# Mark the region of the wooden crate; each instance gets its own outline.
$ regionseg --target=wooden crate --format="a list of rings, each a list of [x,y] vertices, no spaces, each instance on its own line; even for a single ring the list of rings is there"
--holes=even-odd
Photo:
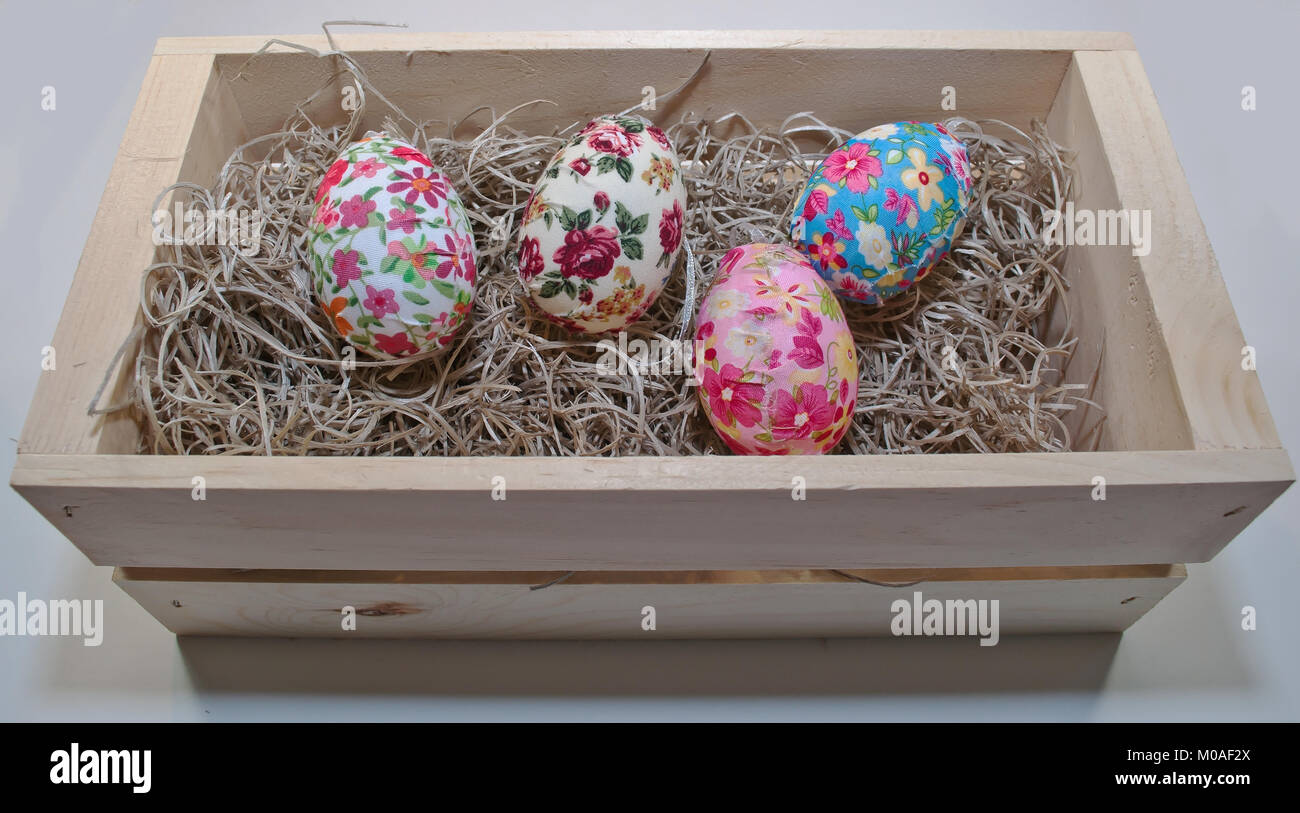
[[[658,601],[669,608],[661,635],[870,635],[886,623],[878,602],[912,591],[857,582],[844,568],[886,585],[923,579],[922,589],[966,598],[1002,597],[1011,609],[1001,620],[1008,631],[1121,630],[1183,578],[1181,563],[1210,560],[1295,479],[1254,372],[1242,368],[1243,337],[1150,86],[1128,35],[1068,32],[588,32],[527,34],[341,34],[336,37],[392,99],[420,118],[458,119],[485,100],[502,109],[543,96],[558,103],[517,113],[514,125],[535,131],[628,106],[645,85],[675,87],[712,48],[710,64],[697,82],[659,107],[666,121],[687,110],[707,115],[739,109],[757,123],[774,124],[803,109],[849,129],[902,119],[938,120],[942,86],[957,88],[959,114],[1022,125],[1041,118],[1057,140],[1078,152],[1077,208],[1150,210],[1153,251],[1139,258],[1126,246],[1073,247],[1067,260],[1070,305],[1080,343],[1068,377],[1090,385],[1106,413],[1093,450],[1062,453],[910,456],[421,459],[168,457],[136,455],[138,428],[126,414],[91,418],[86,407],[136,317],[140,273],[156,256],[148,217],[159,189],[180,179],[208,184],[234,146],[277,127],[294,106],[328,80],[331,64],[303,53],[278,51],[244,65],[266,37],[160,39],[53,339],[59,366],[42,376],[21,440],[11,484],[95,563],[120,566],[116,580],[170,628],[180,633],[329,634],[337,605],[411,608],[412,613],[372,613],[357,634],[550,637],[640,635],[638,608]],[[558,572],[581,571],[567,582],[531,592]],[[845,76],[868,77],[860,92],[843,93]],[[591,535],[573,534],[569,522],[579,509]],[[119,370],[105,398],[122,397],[126,382]],[[507,501],[490,496],[497,476],[506,478]],[[806,501],[790,498],[795,477],[806,481]],[[206,500],[190,497],[195,477],[205,478]],[[335,515],[330,508],[342,501],[368,509]],[[323,36],[289,38],[324,50]],[[386,532],[355,540],[381,519]],[[1106,500],[1093,499],[1098,477],[1105,479]]]

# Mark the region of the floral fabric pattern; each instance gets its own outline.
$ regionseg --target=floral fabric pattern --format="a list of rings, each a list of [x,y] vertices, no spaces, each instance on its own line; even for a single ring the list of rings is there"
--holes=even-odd
[[[518,247],[518,274],[543,315],[575,332],[598,334],[620,329],[641,317],[654,301],[670,277],[681,249],[686,200],[678,159],[664,132],[635,118],[607,116],[595,119],[569,141],[545,168],[523,214]]]
[[[972,184],[966,148],[940,124],[902,122],[878,126],[859,134],[832,153],[817,167],[798,203],[790,226],[792,239],[807,253],[814,267],[838,294],[849,300],[875,304],[906,291],[946,255],[966,213]]]
[[[856,351],[851,333],[836,295],[799,252],[790,247],[767,244],[754,244],[733,248],[720,262],[717,274],[697,313],[695,361],[699,400],[713,426],[732,451],[741,454],[820,454],[832,450],[842,439],[852,421],[857,395],[858,372]]]
[[[429,158],[405,142],[381,134],[373,134],[349,146],[329,168],[316,194],[316,207],[309,226],[308,244],[312,255],[312,274],[316,295],[339,333],[349,342],[373,357],[390,359],[427,351],[450,343],[471,311],[477,270],[472,232],[462,202],[448,180],[434,169]]]

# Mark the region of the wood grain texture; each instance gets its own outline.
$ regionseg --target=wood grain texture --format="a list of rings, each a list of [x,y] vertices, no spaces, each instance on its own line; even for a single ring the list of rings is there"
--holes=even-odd
[[[1284,451],[899,456],[831,456],[802,459],[713,457],[590,459],[203,458],[120,456],[21,456],[12,485],[96,563],[134,566],[420,570],[651,570],[1135,564],[1156,561],[1206,561],[1288,486],[1294,475]],[[493,477],[504,477],[507,500],[492,500]],[[1093,477],[1106,477],[1106,500],[1093,500]],[[795,477],[806,481],[806,501],[790,499]],[[206,500],[192,500],[193,477],[204,477]]]
[[[415,119],[452,127],[486,103],[498,114],[536,99],[549,101],[513,112],[510,125],[527,132],[548,133],[596,115],[623,110],[641,102],[643,87],[652,86],[662,94],[686,81],[710,50],[710,61],[693,84],[649,113],[660,123],[675,121],[686,112],[715,117],[739,111],[757,125],[777,126],[791,115],[807,110],[841,127],[862,130],[879,123],[903,119],[930,120],[946,115],[940,106],[945,85],[956,86],[961,115],[1002,119],[1022,127],[1046,115],[1072,55],[1068,48],[1028,47],[1029,38],[1011,35],[964,37],[960,35],[884,36],[869,32],[805,33],[770,32],[750,38],[746,32],[649,33],[641,35],[589,31],[585,34],[519,35],[360,35],[340,40],[382,93]],[[342,80],[332,80],[337,64],[279,46],[250,61],[250,43],[215,44],[217,64],[230,83],[248,127],[256,134],[278,129],[292,105],[334,82],[334,92],[322,94],[309,111],[316,122],[341,123]],[[491,120],[490,112],[482,109],[457,132],[470,137]],[[362,127],[379,128],[389,111],[377,103],[368,108]],[[865,93],[843,93],[841,78],[867,76]],[[430,77],[456,77],[456,82],[430,81]],[[729,125],[739,134],[744,126],[738,119]],[[324,48],[324,40],[307,38],[307,43]]]
[[[1099,263],[1095,274],[1109,267],[1110,279],[1099,279],[1096,284],[1145,292],[1149,296],[1154,323],[1168,352],[1180,403],[1179,411],[1166,416],[1174,426],[1186,420],[1196,449],[1278,448],[1281,444],[1256,373],[1241,369],[1242,349],[1246,344],[1190,190],[1152,90],[1135,51],[1077,52],[1066,89],[1074,92],[1080,84],[1095,122],[1100,147],[1121,207],[1152,212],[1152,250],[1148,256],[1124,259],[1117,250],[1113,262]],[[1128,352],[1152,371],[1147,390],[1116,391],[1110,398],[1143,398],[1149,390],[1162,391],[1166,383],[1159,368],[1166,362],[1153,339],[1124,338],[1153,328],[1144,314],[1136,326],[1105,312],[1109,355]]]
[[[374,573],[355,583],[316,572],[274,574],[118,569],[113,580],[169,629],[181,635],[204,635],[380,638],[603,639],[849,637],[890,635],[891,603],[920,591],[924,599],[998,600],[1000,635],[1119,631],[1131,625],[1186,577],[1182,565],[1147,565],[1128,568],[1090,568],[1076,575],[1065,569],[1012,569],[979,573],[931,571],[923,584],[901,588],[866,584],[824,571],[748,574],[693,574],[691,579],[654,580],[664,574],[576,574],[567,581],[532,591],[528,579],[541,574],[476,574]],[[357,610],[356,630],[343,631],[341,609],[347,605]],[[656,630],[640,628],[645,606],[655,608]],[[887,570],[868,575],[900,578]]]
[[[1085,407],[1066,417],[1073,438],[1083,438],[1094,422],[1101,420],[1095,448],[1102,450],[1187,449],[1193,446],[1192,432],[1175,379],[1169,351],[1154,310],[1141,263],[1128,245],[1073,245],[1067,249],[1064,275],[1070,287],[1066,297],[1071,319],[1071,329],[1079,341],[1068,368],[1068,381],[1090,386],[1090,399],[1104,406],[1101,412]],[[1076,210],[1113,211],[1122,208],[1106,145],[1102,140],[1088,87],[1077,59],[1067,72],[1046,123],[1053,138],[1075,152],[1076,191],[1074,201]],[[1063,310],[1058,310],[1052,331],[1064,330]]]
[[[128,417],[118,415],[100,419],[87,416],[87,407],[118,346],[130,333],[138,306],[139,276],[154,256],[150,219],[152,204],[160,190],[177,180],[203,97],[203,89],[214,70],[211,55],[155,56],[151,61],[79,263],[52,344],[57,353],[58,369],[42,374],[20,441],[19,453],[91,453],[98,450],[101,434],[105,439],[135,437],[135,427]]]
[[[126,412],[96,418],[86,411],[113,358],[137,321],[141,274],[156,258],[151,217],[159,192],[179,180],[210,181],[235,144],[247,135],[228,89],[216,73],[210,54],[155,55],[148,69],[97,212],[51,345],[57,350],[58,369],[42,374],[20,440],[18,452],[78,454],[135,451],[139,430]],[[119,375],[105,392],[100,404],[112,403],[124,394],[123,377]],[[170,197],[161,204],[170,210]]]
[[[332,30],[336,44],[350,52],[387,51],[480,51],[529,49],[538,50],[574,49],[579,50],[694,48],[728,48],[801,50],[872,49],[881,50],[999,50],[1059,51],[1133,49],[1134,44],[1130,34],[1118,32],[1061,31],[819,30],[543,31],[521,32],[408,32],[336,25]],[[330,45],[322,33],[275,35],[159,38],[155,54],[217,54],[248,55],[261,49],[270,39],[285,40],[323,51]]]

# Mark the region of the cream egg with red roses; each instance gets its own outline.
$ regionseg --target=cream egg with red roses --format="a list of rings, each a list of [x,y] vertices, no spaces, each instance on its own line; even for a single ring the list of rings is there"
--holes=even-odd
[[[522,219],[517,248],[518,276],[541,314],[577,333],[598,334],[617,331],[640,318],[652,305],[673,272],[683,246],[687,196],[677,156],[665,132],[637,118],[602,115],[569,139],[544,169],[531,194]]]

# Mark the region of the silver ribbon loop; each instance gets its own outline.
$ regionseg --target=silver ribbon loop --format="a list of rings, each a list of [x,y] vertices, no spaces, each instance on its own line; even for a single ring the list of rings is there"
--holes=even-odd
[[[680,316],[680,322],[676,339],[679,343],[687,337],[696,308],[696,301],[699,272],[698,263],[689,241],[684,238],[683,243],[686,253],[686,284]]]

